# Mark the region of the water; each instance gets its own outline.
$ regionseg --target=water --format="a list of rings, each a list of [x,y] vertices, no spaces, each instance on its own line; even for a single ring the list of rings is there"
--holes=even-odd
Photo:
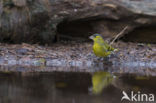
[[[14,73],[13,72],[3,73],[1,71],[0,76],[0,103],[120,103],[121,101],[123,89],[128,95],[133,91],[137,94],[139,90],[141,95],[142,92],[143,93],[150,94],[148,93],[156,94],[156,77],[149,77],[130,75],[124,74],[126,75],[116,74],[111,74],[107,72],[84,73],[82,72],[55,72],[47,73],[49,72],[41,73],[28,73],[24,72]],[[124,99],[123,103],[129,103],[129,101],[125,100]],[[156,103],[156,102],[152,102],[152,103]]]

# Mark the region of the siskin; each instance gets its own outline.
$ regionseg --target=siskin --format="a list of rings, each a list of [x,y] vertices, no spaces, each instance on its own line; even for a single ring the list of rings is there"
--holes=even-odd
[[[100,34],[94,34],[88,38],[92,39],[94,42],[93,47],[93,51],[96,56],[99,57],[106,57],[113,53],[115,51],[117,51],[117,49],[115,49],[112,47],[106,42],[105,42]]]

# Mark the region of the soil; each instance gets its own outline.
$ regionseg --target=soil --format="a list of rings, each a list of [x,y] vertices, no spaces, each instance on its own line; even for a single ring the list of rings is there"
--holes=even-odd
[[[132,43],[129,42],[127,43],[119,41],[115,43],[111,46],[118,49],[119,51],[106,58],[99,58],[94,55],[92,51],[92,42],[69,42],[65,41],[67,42],[62,42],[58,43],[48,46],[43,46],[36,44],[32,44],[34,45],[24,43],[22,44],[0,44],[0,64],[1,66],[0,71],[7,72],[13,71],[20,72],[49,72],[53,71],[78,72],[92,72],[101,70],[103,71],[107,71],[115,73],[134,73],[144,75],[156,75],[156,44],[152,44]]]

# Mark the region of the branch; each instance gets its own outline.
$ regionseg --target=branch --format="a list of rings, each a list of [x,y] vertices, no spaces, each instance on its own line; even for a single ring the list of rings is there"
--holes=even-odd
[[[115,41],[115,40],[119,38],[119,36],[121,36],[125,31],[126,29],[127,31],[128,26],[126,26],[121,32],[117,34],[115,38],[114,38],[110,44],[111,46]]]

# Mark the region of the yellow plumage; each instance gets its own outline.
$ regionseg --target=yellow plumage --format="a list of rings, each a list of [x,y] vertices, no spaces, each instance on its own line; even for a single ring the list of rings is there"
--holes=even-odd
[[[102,92],[103,89],[112,83],[114,78],[112,77],[114,76],[107,72],[95,72],[93,76],[92,75],[92,80],[93,88],[92,89],[94,94],[98,94]]]
[[[93,51],[96,56],[101,57],[106,57],[110,55],[115,49],[111,47],[108,43],[105,42],[102,37],[98,34],[93,34],[95,35],[90,36],[90,40],[91,38],[94,42],[93,47]]]

